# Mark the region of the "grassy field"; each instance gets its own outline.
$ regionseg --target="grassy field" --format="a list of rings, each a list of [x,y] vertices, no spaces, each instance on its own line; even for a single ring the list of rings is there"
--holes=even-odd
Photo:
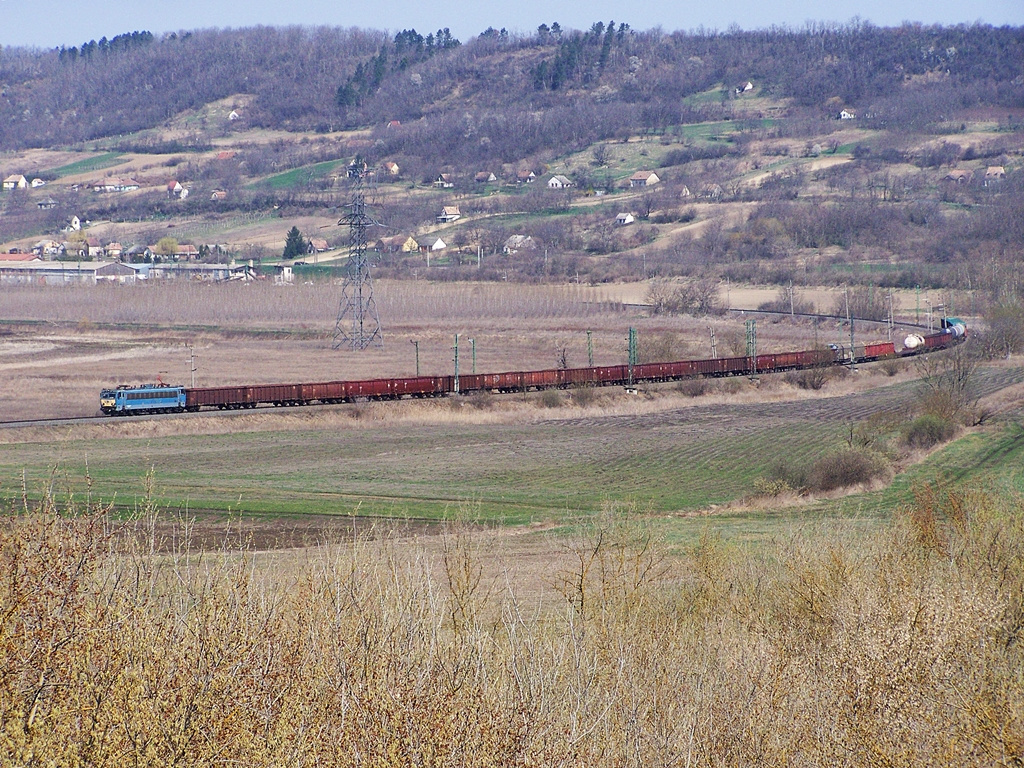
[[[344,161],[331,160],[293,169],[267,178],[255,183],[253,186],[265,186],[275,190],[297,188],[315,179],[321,178],[344,165]]]
[[[745,427],[734,418],[715,414],[579,419],[512,425],[443,423],[420,426],[336,426],[326,429],[127,439],[72,440],[0,446],[0,474],[11,479],[24,475],[31,495],[39,496],[56,468],[58,483],[109,501],[116,498],[128,503],[142,491],[142,479],[151,468],[155,474],[158,503],[164,506],[274,514],[360,514],[442,518],[466,507],[483,519],[512,523],[555,521],[600,510],[605,503],[632,503],[653,513],[668,514],[691,511],[731,501],[751,491],[753,479],[764,470],[779,445],[802,457],[837,444],[839,428],[824,432],[812,424],[791,424],[781,439],[766,422]],[[4,495],[20,496],[21,488],[7,486]],[[717,426],[707,435],[711,422],[724,420],[733,426]]]
[[[118,152],[109,152],[85,159],[50,170],[59,177],[63,177],[102,170],[102,169],[120,164],[124,153]]]
[[[265,515],[356,515],[438,519],[468,514],[479,520],[509,524],[560,523],[598,512],[608,505],[627,506],[666,521],[664,526],[685,538],[708,526],[756,539],[785,520],[846,517],[879,521],[913,498],[914,488],[944,479],[1024,492],[1019,469],[1024,443],[1019,427],[1003,426],[969,435],[896,478],[892,486],[837,499],[802,500],[782,515],[746,503],[757,478],[768,475],[781,456],[800,466],[842,448],[850,427],[879,413],[906,410],[918,393],[911,381],[867,392],[837,397],[754,402],[735,397],[716,403],[674,407],[671,400],[648,411],[618,401],[578,408],[564,392],[554,408],[540,407],[541,395],[459,399],[424,403],[372,404],[308,409],[286,415],[261,413],[229,419],[209,417],[221,434],[191,418],[179,419],[163,433],[145,430],[140,422],[117,423],[102,432],[69,430],[54,438],[45,434],[0,446],[0,494],[14,504],[25,493],[37,499],[53,488],[131,507],[144,492],[144,478],[152,471],[156,503],[161,507]],[[1024,381],[1024,369],[999,368],[986,371],[979,381],[980,392],[995,393]]]

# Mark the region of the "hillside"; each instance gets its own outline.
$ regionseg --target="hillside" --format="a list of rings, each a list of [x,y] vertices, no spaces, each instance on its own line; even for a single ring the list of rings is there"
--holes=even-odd
[[[343,247],[348,234],[335,226],[350,192],[346,170],[355,158],[378,171],[373,201],[383,226],[373,239],[445,244],[431,262],[447,277],[603,280],[714,271],[732,279],[948,287],[994,287],[1005,283],[1024,242],[1021,151],[1024,146],[1024,33],[1020,28],[905,26],[888,30],[867,25],[699,34],[634,31],[624,24],[598,23],[584,33],[542,26],[529,38],[490,30],[462,44],[442,29],[425,37],[408,29],[392,37],[366,30],[274,28],[198,32],[158,39],[140,32],[61,51],[0,50],[0,105],[13,119],[0,124],[0,176],[39,179],[39,187],[0,194],[0,239],[5,251],[68,235],[60,231],[73,215],[89,223],[86,234],[100,242],[153,245],[163,236],[257,260],[279,254],[290,226]],[[426,267],[424,254],[390,254],[382,268],[399,276]],[[657,172],[658,185],[644,188],[629,178],[638,172]],[[442,207],[459,205],[459,220],[438,223]],[[502,254],[513,235],[527,246]],[[167,189],[174,181],[189,189],[186,198]],[[564,176],[570,185],[549,190],[553,176]],[[491,255],[484,270],[476,270],[476,255]]]

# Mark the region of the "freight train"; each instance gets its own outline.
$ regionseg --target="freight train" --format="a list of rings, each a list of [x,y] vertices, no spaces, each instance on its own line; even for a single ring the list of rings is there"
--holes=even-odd
[[[386,400],[433,397],[484,391],[502,393],[588,386],[632,386],[636,384],[674,381],[704,377],[746,376],[827,366],[866,363],[882,359],[911,356],[952,347],[964,339],[967,328],[961,320],[945,319],[941,332],[926,335],[912,334],[905,339],[903,350],[897,351],[893,342],[868,343],[851,348],[835,344],[819,349],[738,357],[668,362],[480,374],[429,376],[288,384],[243,385],[201,388],[163,385],[124,386],[101,390],[100,412],[110,415],[197,411],[203,408],[250,409],[260,406],[291,406],[348,403],[363,400]]]

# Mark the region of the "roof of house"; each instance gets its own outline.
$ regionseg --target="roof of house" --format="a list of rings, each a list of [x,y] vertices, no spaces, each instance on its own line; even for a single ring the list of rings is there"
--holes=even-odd
[[[442,215],[461,215],[460,211],[459,206],[455,205],[456,206],[444,206],[442,209]]]
[[[515,234],[508,237],[504,243],[504,248],[509,249],[513,249],[533,247],[534,245],[534,241],[533,236],[521,234]]]
[[[654,171],[646,170],[642,170],[636,172],[630,176],[630,180],[646,181],[652,176],[658,176]]]

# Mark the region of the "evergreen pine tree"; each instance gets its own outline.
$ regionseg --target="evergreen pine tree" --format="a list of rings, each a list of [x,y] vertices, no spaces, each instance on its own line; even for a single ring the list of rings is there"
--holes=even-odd
[[[286,235],[286,241],[283,253],[283,258],[288,259],[294,259],[303,256],[306,252],[307,248],[307,244],[299,230],[296,226],[293,226]]]

